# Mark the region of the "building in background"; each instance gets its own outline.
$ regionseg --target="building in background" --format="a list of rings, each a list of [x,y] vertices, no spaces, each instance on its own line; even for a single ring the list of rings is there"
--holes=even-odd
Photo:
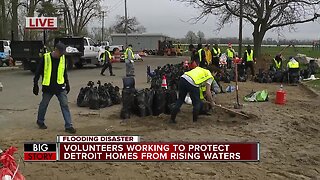
[[[128,34],[128,44],[132,44],[133,45],[133,49],[134,51],[151,50],[158,50],[159,48],[159,43],[165,41],[169,41],[169,37],[165,35],[161,34],[150,34],[146,33],[144,34]],[[125,45],[126,39],[125,40],[126,36],[125,34],[111,34],[111,41],[113,45]]]

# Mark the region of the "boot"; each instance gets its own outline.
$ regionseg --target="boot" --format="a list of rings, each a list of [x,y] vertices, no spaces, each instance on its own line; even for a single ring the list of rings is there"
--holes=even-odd
[[[176,119],[175,121],[178,111],[174,110],[171,112],[171,121],[170,122],[175,124],[176,123]]]
[[[193,122],[197,122],[198,117],[199,113],[200,112],[193,112]]]

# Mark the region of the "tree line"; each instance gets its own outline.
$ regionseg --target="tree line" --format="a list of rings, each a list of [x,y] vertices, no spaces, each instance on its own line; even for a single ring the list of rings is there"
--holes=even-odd
[[[96,31],[103,31],[100,29],[95,29],[88,26],[94,20],[102,20],[102,12],[103,11],[101,4],[102,0],[0,0],[0,39],[25,40],[40,40],[44,33],[33,30],[25,30],[25,17],[58,17],[58,30],[54,31],[48,31],[48,40],[52,40],[55,36],[64,36],[68,35],[79,36],[88,35],[95,36]],[[130,17],[127,19],[128,27],[128,33],[141,33],[146,31],[146,28],[139,23],[136,17]],[[107,33],[124,33],[125,18],[120,15],[116,17],[116,22],[111,28],[105,28]]]

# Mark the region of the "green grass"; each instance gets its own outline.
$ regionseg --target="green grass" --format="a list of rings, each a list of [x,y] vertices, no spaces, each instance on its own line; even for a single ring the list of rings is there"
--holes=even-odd
[[[287,47],[282,53],[285,59],[289,59],[290,56],[295,56],[298,54],[304,54],[309,57],[318,58],[320,58],[320,50],[313,50],[313,48],[309,47],[297,47],[295,48],[291,47]],[[270,55],[271,57],[275,57],[281,50],[285,48],[286,47],[262,47],[262,54],[265,55]],[[226,52],[227,47],[225,46],[220,46],[221,51],[222,53]],[[238,51],[238,47],[236,46],[233,48],[237,51]],[[184,50],[187,50],[187,47],[183,47]],[[245,45],[243,48],[243,52],[245,49]],[[243,56],[243,53],[241,53],[241,56]],[[188,53],[187,53],[184,55],[188,55]]]

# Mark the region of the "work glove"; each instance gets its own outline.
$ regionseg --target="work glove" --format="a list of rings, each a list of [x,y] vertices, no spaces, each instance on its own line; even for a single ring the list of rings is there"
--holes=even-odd
[[[37,96],[39,93],[39,88],[38,84],[34,84],[33,89],[33,94]]]
[[[67,95],[70,91],[70,86],[68,82],[66,83],[66,87]]]

